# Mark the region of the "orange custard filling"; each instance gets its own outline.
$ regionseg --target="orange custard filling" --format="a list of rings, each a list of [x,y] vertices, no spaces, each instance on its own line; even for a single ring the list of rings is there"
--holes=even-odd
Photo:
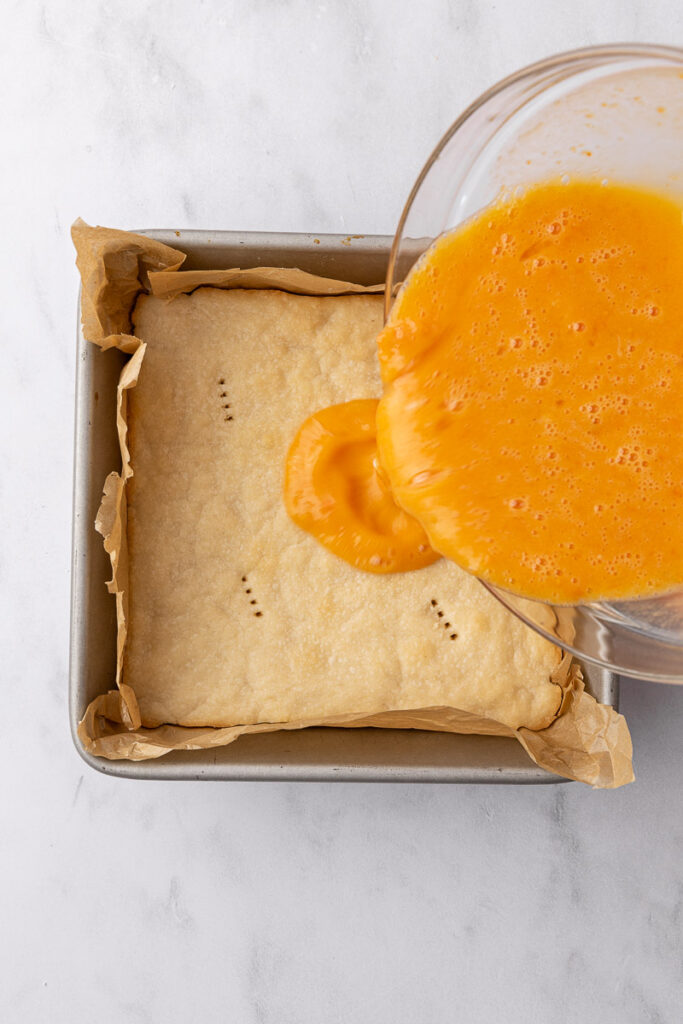
[[[397,503],[424,526],[432,547],[484,580],[532,598],[559,603],[639,597],[683,584],[683,227],[681,206],[669,199],[632,187],[577,182],[534,186],[521,196],[488,208],[460,228],[439,238],[412,271],[377,342],[385,391],[376,415],[379,455]]]
[[[376,573],[400,572],[427,566],[440,557],[433,551],[421,526],[396,504],[377,459],[376,432],[377,399],[351,401],[324,409],[308,418],[299,429],[288,454],[285,477],[285,504],[290,517],[300,526],[312,534],[327,548],[357,568]]]

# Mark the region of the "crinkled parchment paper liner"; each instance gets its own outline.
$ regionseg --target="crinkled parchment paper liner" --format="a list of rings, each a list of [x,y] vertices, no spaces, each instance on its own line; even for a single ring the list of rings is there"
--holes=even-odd
[[[144,356],[145,342],[131,335],[131,312],[138,295],[144,290],[168,298],[206,284],[218,287],[276,288],[301,294],[333,295],[382,290],[323,278],[297,270],[262,268],[248,270],[178,271],[185,254],[142,236],[103,228],[92,228],[78,220],[72,230],[82,282],[82,313],[84,336],[104,349],[115,346],[131,356],[122,371],[117,391],[117,425],[122,461],[122,471],[109,473],[95,525],[111,558],[112,578],[107,587],[116,596],[118,629],[116,688],[92,700],[79,727],[79,735],[87,751],[108,759],[142,760],[161,756],[173,750],[205,749],[229,744],[242,735],[316,726],[402,728],[515,737],[538,765],[560,775],[600,787],[613,788],[632,781],[632,745],[625,719],[610,707],[602,705],[586,693],[580,671],[568,655],[563,658],[552,677],[559,687],[558,712],[554,721],[543,730],[518,729],[447,706],[372,714],[350,714],[319,719],[218,728],[165,725],[150,729],[142,727],[135,692],[121,679],[127,610],[126,482],[132,474],[127,441],[127,389],[135,386]]]

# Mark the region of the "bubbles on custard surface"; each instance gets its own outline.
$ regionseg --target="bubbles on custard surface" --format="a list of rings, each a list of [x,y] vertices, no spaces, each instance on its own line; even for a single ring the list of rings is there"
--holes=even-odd
[[[462,333],[487,350],[479,362],[462,351],[471,369],[474,394],[470,404],[457,406],[462,439],[500,429],[505,438],[504,471],[494,473],[500,489],[512,498],[521,493],[515,485],[515,472],[525,481],[524,471],[530,460],[547,483],[555,482],[560,488],[554,496],[548,496],[550,518],[539,519],[536,505],[523,513],[507,508],[506,514],[517,521],[525,517],[538,545],[548,524],[560,509],[569,517],[577,510],[562,505],[562,480],[573,460],[579,458],[581,468],[613,487],[627,473],[631,497],[654,510],[661,496],[653,486],[653,457],[646,454],[618,465],[613,463],[620,447],[637,444],[653,449],[653,423],[660,422],[661,398],[677,386],[676,378],[666,375],[652,350],[652,339],[671,314],[669,300],[639,280],[629,289],[620,276],[631,255],[610,236],[609,223],[599,226],[591,244],[579,242],[571,256],[556,260],[554,250],[566,233],[547,231],[549,225],[561,222],[558,205],[552,215],[538,221],[536,236],[525,237],[518,250],[524,251],[544,233],[544,249],[537,249],[531,258],[544,261],[530,277],[524,277],[522,268],[507,291],[486,296],[482,288],[475,322]],[[604,521],[607,543],[615,533],[626,536],[629,529],[637,531],[622,501],[591,501],[585,515],[597,515],[592,505],[603,505],[598,517]],[[576,302],[565,304],[571,315],[558,319],[554,303],[547,302],[548,287],[559,288],[565,264],[591,292],[587,304],[580,288],[575,293]],[[525,421],[533,435],[557,448],[556,461],[537,451],[530,457],[524,435]],[[498,395],[484,397],[477,394],[477,373],[490,370],[497,379]],[[547,363],[552,367],[552,381],[539,383],[538,368]],[[672,436],[680,436],[680,416],[665,427]],[[488,237],[492,245],[502,233],[500,220]],[[496,272],[502,276],[506,267],[502,253]],[[634,421],[641,425],[644,433],[630,434]],[[604,324],[617,325],[611,337],[605,334]],[[561,466],[559,480],[554,474],[554,460]],[[600,304],[594,316],[592,295]],[[589,220],[584,219],[581,232],[589,230]],[[511,312],[517,320],[508,327]]]

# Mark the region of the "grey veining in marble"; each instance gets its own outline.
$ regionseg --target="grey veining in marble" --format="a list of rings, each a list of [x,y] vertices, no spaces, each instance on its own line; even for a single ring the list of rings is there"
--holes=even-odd
[[[66,713],[71,467],[76,279],[67,227],[75,217],[115,226],[390,232],[425,155],[454,117],[482,88],[526,62],[570,46],[628,38],[666,42],[683,40],[683,10],[678,0],[497,1],[397,0],[91,2],[7,0],[3,8],[1,196],[2,218],[0,332],[3,342],[0,554],[2,663],[0,886],[0,1020],[4,1022],[242,1022],[246,1024],[495,1022],[582,1024],[677,1024],[683,1017],[683,688],[625,684],[622,697],[636,746],[637,783],[613,794],[579,787],[528,788],[255,784],[145,784],[107,779],[86,769],[70,746]]]

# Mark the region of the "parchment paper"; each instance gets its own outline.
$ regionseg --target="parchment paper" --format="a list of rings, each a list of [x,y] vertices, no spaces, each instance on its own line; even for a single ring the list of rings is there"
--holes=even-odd
[[[380,293],[384,291],[383,285],[366,286],[320,277],[298,269],[260,267],[255,269],[202,270],[175,272],[171,270],[167,271],[150,272],[148,276],[152,294],[158,297],[172,297],[178,294],[189,292],[200,286],[211,286],[225,289],[231,288],[276,289],[296,294],[324,296],[365,293]]]
[[[127,391],[136,384],[144,358],[145,342],[131,334],[131,313],[138,295],[145,290],[169,298],[205,285],[224,288],[276,288],[301,294],[334,295],[383,290],[320,277],[298,270],[267,268],[179,272],[185,254],[140,235],[103,228],[93,228],[78,220],[71,229],[82,283],[82,319],[85,338],[104,348],[116,347],[131,355],[121,374],[117,390],[117,427],[121,453],[122,471],[108,474],[95,526],[102,535],[112,563],[112,580],[106,585],[116,598],[118,630],[115,688],[91,702],[79,726],[79,735],[87,751],[108,759],[146,760],[177,750],[203,749],[230,744],[242,734],[298,729],[313,726],[403,728],[516,737],[537,765],[568,778],[603,788],[615,788],[633,780],[631,739],[624,717],[586,693],[578,665],[565,655],[552,678],[563,690],[557,717],[545,730],[511,729],[495,721],[445,706],[367,715],[351,714],[320,719],[219,728],[194,728],[172,725],[143,729],[135,695],[121,675],[126,634],[127,600],[126,484],[132,473],[127,442]]]

